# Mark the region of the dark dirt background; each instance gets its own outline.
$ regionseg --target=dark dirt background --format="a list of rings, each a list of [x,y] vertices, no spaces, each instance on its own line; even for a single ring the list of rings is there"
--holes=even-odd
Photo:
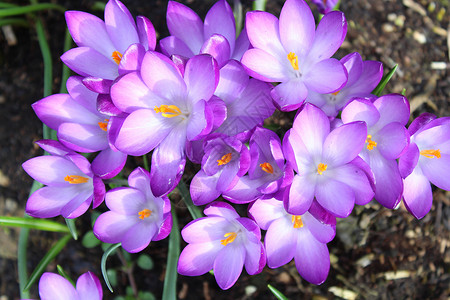
[[[267,268],[258,276],[248,276],[244,271],[234,288],[221,292],[211,274],[193,278],[179,276],[177,292],[180,299],[275,299],[266,287],[269,282],[291,299],[332,299],[338,297],[349,299],[450,299],[450,192],[435,190],[433,207],[427,216],[419,221],[409,215],[403,207],[394,211],[387,210],[372,202],[364,207],[356,207],[350,217],[338,223],[337,236],[329,245],[332,263],[328,279],[320,286],[314,286],[300,278],[293,263],[274,270]],[[449,1],[399,0],[343,0],[340,8],[346,15],[349,26],[346,40],[336,56],[340,58],[350,52],[359,51],[363,58],[382,61],[386,70],[398,62],[400,68],[386,88],[385,92],[400,92],[405,88],[414,118],[425,110],[440,116],[449,116],[450,89],[449,66]],[[2,28],[0,38],[0,215],[22,216],[32,181],[20,167],[25,160],[43,153],[32,143],[42,137],[42,126],[29,105],[41,98],[43,93],[43,64],[32,16],[26,16],[29,27]],[[0,228],[0,300],[20,299],[17,277],[17,243],[19,231],[15,229]],[[73,279],[90,269],[100,277],[100,258],[102,254],[100,247],[85,249],[79,241],[72,241],[46,270],[56,273],[56,264],[61,264]],[[139,290],[152,292],[157,299],[161,298],[166,259],[167,241],[153,242],[145,252],[151,256],[156,266],[149,272],[135,267],[132,273]],[[55,10],[38,14],[44,22],[54,61],[54,94],[59,90],[61,67],[59,57],[62,53],[65,24],[63,15]],[[122,0],[134,16],[145,15],[152,21],[160,37],[166,36],[165,13],[167,1],[157,0],[148,1]],[[61,235],[31,230],[29,246],[29,272],[31,272],[44,254]],[[50,0],[71,9],[87,11],[102,17],[103,12],[92,10],[95,1]],[[111,295],[104,284],[105,299],[112,299],[117,295],[125,295],[125,289],[129,282],[125,272],[119,272],[115,294]],[[203,18],[213,1],[183,0]],[[174,200],[182,227],[192,219],[176,194]],[[77,220],[78,229],[82,234],[90,230],[90,217],[86,215]],[[278,16],[283,2],[268,0],[267,9]],[[289,117],[280,113],[274,116],[283,129],[291,126]],[[121,262],[116,255],[107,260],[109,268],[120,268]],[[242,1],[245,10],[250,10],[251,0]],[[8,30],[12,31],[16,41],[8,40]],[[8,2],[25,5],[30,2],[20,0]],[[37,286],[31,289],[33,297],[37,298]]]

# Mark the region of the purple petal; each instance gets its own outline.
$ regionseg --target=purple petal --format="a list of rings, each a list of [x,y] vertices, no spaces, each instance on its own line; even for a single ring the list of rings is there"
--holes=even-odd
[[[109,148],[100,152],[95,158],[92,163],[91,167],[93,172],[97,175],[103,179],[109,179],[115,177],[123,168],[125,164],[127,159],[127,155],[119,151],[116,151],[110,148]]]
[[[64,123],[59,126],[58,131],[58,137],[61,142],[67,147],[79,152],[94,152],[109,148],[107,136],[106,132],[102,130],[99,126],[82,124],[72,123]]]
[[[54,156],[64,156],[70,153],[75,153],[70,149],[66,147],[59,142],[55,140],[51,140],[47,139],[48,140],[41,140],[34,142],[45,151]]]
[[[59,187],[52,187],[48,186],[37,190],[30,196],[27,202],[26,207],[26,212],[30,215],[34,217],[43,218],[51,218],[57,216],[61,214],[61,210],[70,200],[74,198],[79,191],[76,187],[67,187],[63,188]]]
[[[329,172],[333,172],[333,178],[340,182],[344,183],[353,190],[355,197],[355,203],[359,205],[364,205],[371,201],[374,195],[374,192],[370,183],[370,182],[365,174],[365,172],[353,164],[347,164],[335,168]]]
[[[105,185],[100,177],[96,176],[94,176],[93,181],[94,188],[93,199],[93,208],[97,208],[103,202],[105,198],[106,190]]]
[[[178,261],[178,265],[177,270],[179,274],[187,276],[198,276],[203,274],[213,269],[214,264],[214,260],[215,260],[219,251],[223,249],[222,244],[218,241],[216,242],[210,242],[195,244],[190,244],[185,247],[181,253]]]
[[[281,43],[279,33],[279,20],[273,15],[267,12],[255,11],[246,13],[246,19],[245,26],[248,37],[252,46],[267,53],[268,56],[284,58],[287,54]]]
[[[363,71],[363,65],[364,67],[363,61],[361,56],[358,52],[354,52],[347,55],[340,60],[340,61],[348,71],[348,80],[346,86],[346,87],[350,87],[358,81]],[[370,92],[371,90],[367,91]]]
[[[225,231],[225,234],[230,226],[230,222],[222,217],[204,217],[192,221],[182,229],[181,233],[184,240],[188,243],[204,243],[222,240]]]
[[[76,218],[85,213],[88,209],[92,201],[93,196],[92,195],[92,190],[84,190],[86,191],[81,191],[72,199],[61,209],[61,215],[65,218],[70,218],[68,219]]]
[[[424,128],[422,127],[429,123],[433,120],[436,119],[436,116],[430,113],[423,113],[414,119],[408,128],[408,130],[411,136],[415,134],[418,130]]]
[[[134,217],[122,214],[113,211],[109,211],[100,215],[95,222],[93,230],[97,238],[103,242],[108,243],[116,243],[121,242],[124,236],[137,221]]]
[[[156,46],[156,33],[153,25],[149,19],[143,16],[139,16],[136,18],[136,22],[140,43],[140,44],[144,45],[146,51],[150,50],[154,50]]]
[[[170,211],[170,200],[167,198],[165,198],[165,208],[167,206],[170,212],[164,213],[163,217],[164,219],[161,225],[160,225],[158,233],[154,236],[152,240],[154,241],[158,241],[166,238],[171,232],[173,223],[173,219],[171,214]]]
[[[398,122],[405,126],[409,119],[410,115],[409,102],[406,97],[399,94],[390,94],[379,97],[374,103],[380,114],[380,118],[377,124],[378,128],[381,128],[390,123],[394,122]]]
[[[249,75],[257,79],[268,82],[282,82],[286,81],[291,77],[287,70],[286,66],[275,56],[269,53],[264,50],[257,48],[253,48],[245,52],[242,58],[241,62],[245,67]]]
[[[190,192],[192,199],[193,203],[198,206],[199,205],[203,205],[211,202],[217,199],[221,194],[216,188],[217,183],[220,173],[216,173],[215,175],[210,176],[205,174],[203,170],[200,170],[193,178],[190,185]]]
[[[314,198],[316,186],[315,182],[311,182],[308,176],[295,175],[289,193],[289,198],[284,200],[284,204],[286,211],[292,214],[297,215],[301,215],[305,213],[310,207]]]
[[[420,168],[416,168],[409,176],[405,178],[404,183],[404,188],[403,195],[404,203],[406,207],[411,214],[418,219],[422,218],[430,211],[432,204],[432,191],[431,186],[428,179],[422,172]]]
[[[121,187],[110,190],[106,195],[106,204],[110,210],[116,213],[130,216],[130,217],[134,216],[137,217],[139,212],[145,205],[146,201],[145,196],[142,191],[132,188],[125,187]]]
[[[188,92],[188,97],[195,103],[200,100],[208,101],[212,96],[218,83],[219,79],[219,70],[215,61],[211,56],[207,55],[199,55],[192,58],[187,62],[185,71],[184,80],[185,80]]]
[[[383,75],[383,66],[381,62],[375,61],[363,61],[363,71],[359,79],[351,88],[352,93],[370,93],[378,84],[380,82]],[[349,83],[346,84],[349,85]]]
[[[152,239],[158,231],[158,226],[154,223],[142,222],[138,222],[127,232],[123,238],[122,243],[122,247],[127,251],[131,253],[136,253],[141,251],[147,247]]]
[[[139,71],[141,67],[144,55],[145,55],[145,47],[140,44],[131,44],[124,53],[121,59],[119,66],[119,74],[122,75],[135,71]]]
[[[348,74],[347,76],[347,71],[341,62],[333,58],[328,58],[330,59],[325,59],[313,65],[305,71],[304,77],[303,79],[306,86],[310,89],[319,93],[326,94],[338,91],[346,85]]]
[[[327,243],[331,241],[335,237],[336,231],[336,227],[335,225],[325,224],[318,220],[309,213],[305,213],[305,214],[301,216],[301,217],[306,225],[307,228],[315,238],[318,241],[322,243]]]
[[[234,60],[230,60],[227,64],[220,69],[220,73],[219,82],[214,94],[220,98],[228,105],[229,105],[240,95],[247,85],[249,81],[249,78],[245,70],[242,65],[238,62]]]
[[[450,155],[442,153],[440,158],[431,158],[421,157],[420,165],[422,169],[423,173],[433,184],[442,189],[449,191],[450,189],[450,184],[449,180],[450,176]]]
[[[380,115],[378,111],[371,101],[367,99],[357,98],[350,102],[345,107],[342,111],[341,118],[344,123],[348,123],[356,121],[362,121],[366,122],[366,123],[369,128],[378,122]]]
[[[384,158],[379,154],[374,153],[370,157],[370,162],[371,168],[375,176],[375,199],[386,208],[393,209],[400,203],[403,191],[403,181],[400,175],[399,169],[396,160],[388,160]]]
[[[159,42],[161,50],[162,53],[168,56],[175,55],[179,55],[190,58],[190,57],[194,56],[194,54],[184,42],[180,39],[175,36],[171,36],[163,38],[160,42]]]
[[[266,233],[264,244],[266,249],[268,266],[271,268],[277,268],[288,263],[293,259],[295,254],[297,241],[298,231],[294,228],[292,223],[289,221],[287,215],[272,222],[268,229]]]
[[[355,202],[355,194],[352,189],[346,184],[331,178],[327,178],[316,186],[315,196],[317,200],[320,205],[331,213],[338,217],[344,218],[348,216],[351,212],[354,206]],[[339,190],[339,193],[335,192]]]
[[[241,204],[248,203],[255,200],[260,196],[261,196],[261,192],[256,189],[261,185],[261,181],[257,180],[251,180],[247,175],[239,178],[239,179],[232,189],[223,192],[223,197],[228,200],[234,203]]]
[[[79,299],[102,300],[103,294],[101,284],[98,278],[94,274],[90,272],[86,272],[79,277],[76,284],[76,289],[78,293]]]
[[[303,103],[305,99],[308,94],[308,91],[304,83],[300,80],[291,80],[286,82],[283,82],[273,88],[271,92],[271,95],[274,101],[278,108],[282,111],[291,111],[295,110],[300,107]]]
[[[416,166],[419,160],[420,153],[419,149],[416,144],[411,142],[408,148],[399,159],[399,170],[402,177],[405,178],[411,174]]]
[[[210,216],[219,216],[224,218],[228,220],[231,220],[236,219],[240,217],[236,212],[234,208],[229,204],[224,202],[218,201],[216,201],[206,206],[204,210],[205,215]]]
[[[200,53],[204,54],[208,54],[212,56],[217,62],[219,68],[226,64],[230,58],[230,46],[226,38],[219,34],[214,34],[209,38],[205,41],[200,51]]]
[[[246,257],[244,263],[246,270],[249,275],[253,275],[261,273],[266,264],[266,252],[264,246],[259,242],[257,243],[248,243],[245,245],[246,253]]]
[[[250,205],[248,212],[251,217],[255,220],[260,228],[266,231],[272,222],[277,219],[283,217],[286,213],[283,206],[283,202],[275,199],[269,199],[267,200],[257,200]]]
[[[120,1],[116,0],[111,0],[106,4],[105,9],[105,23],[107,32],[113,43],[116,48],[116,50],[123,54],[128,47],[132,44],[139,43],[139,38],[137,33],[137,29],[133,18],[128,10]]]
[[[85,86],[91,91],[101,94],[109,94],[110,92],[110,88],[113,82],[112,80],[109,80],[97,77],[85,77],[82,81]]]
[[[205,18],[204,25],[204,34],[205,38],[209,38],[215,34],[219,34],[223,36],[228,42],[231,50],[233,52],[236,38],[235,20],[232,9],[226,0],[221,0],[215,3],[208,12]],[[229,59],[229,55],[227,59]]]
[[[214,118],[213,113],[207,102],[205,100],[201,100],[196,102],[193,106],[190,119],[186,129],[186,137],[189,141],[198,140],[203,138],[210,133],[213,125]]]
[[[232,243],[223,248],[218,254],[214,262],[214,275],[218,284],[221,289],[225,290],[230,288],[236,282],[240,275],[244,264],[245,256],[245,248],[240,245],[235,245]]]
[[[57,300],[61,299],[70,300],[79,300],[77,292],[73,286],[68,280],[61,276],[57,274],[45,272],[41,277],[39,284],[39,295],[41,299],[50,300]]]
[[[134,188],[142,192],[148,198],[154,198],[154,197],[150,188],[150,173],[146,170],[141,167],[137,167],[128,177],[128,180],[129,186]]]
[[[239,61],[241,61],[243,54],[248,50],[250,46],[250,42],[248,38],[247,33],[245,28],[243,28],[237,39],[235,44],[235,48],[231,58],[232,59]]]
[[[400,123],[395,122],[387,125],[382,128],[377,134],[377,148],[383,156],[387,159],[396,159],[408,148],[409,142],[409,134],[406,128]]]

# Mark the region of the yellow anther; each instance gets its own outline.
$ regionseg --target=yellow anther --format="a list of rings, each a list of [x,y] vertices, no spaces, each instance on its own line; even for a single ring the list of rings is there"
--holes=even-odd
[[[270,163],[266,162],[261,164],[260,165],[261,169],[265,172],[271,174],[273,174],[274,168],[273,170],[273,166]]]
[[[339,94],[340,90],[337,91],[333,93],[331,93],[332,95],[337,96]]]
[[[118,51],[114,51],[111,56],[115,62],[119,65],[121,61],[123,55]]]
[[[140,219],[142,219],[142,220],[148,217],[150,217],[150,216],[152,213],[152,211],[148,209],[145,209],[141,211],[138,214]]]
[[[229,232],[224,235],[225,239],[221,240],[221,244],[225,246],[230,243],[231,243],[236,239],[237,235],[237,233],[235,232]]]
[[[288,55],[287,56],[287,57],[291,64],[294,70],[299,70],[298,61],[298,57],[295,53],[291,52],[290,51]]]
[[[301,219],[301,216],[299,215],[292,215],[292,219],[293,227],[295,228],[299,228],[303,227],[303,223]]]
[[[104,131],[107,131],[107,124],[108,126],[109,119],[104,119],[104,121],[102,122],[98,122],[99,127]]]
[[[327,165],[322,163],[319,163],[317,171],[319,175],[323,175],[321,174],[327,169]]]
[[[77,175],[68,175],[63,179],[66,181],[70,183],[71,184],[79,184],[88,182],[89,179],[86,177],[81,176]]]
[[[373,150],[373,148],[377,146],[377,142],[375,142],[371,140],[372,136],[371,135],[367,135],[366,141],[364,142],[368,143],[367,145],[367,149],[369,150]]]
[[[441,158],[440,150],[439,149],[435,150],[433,149],[429,149],[431,150],[424,150],[420,151],[420,154],[428,158]]]
[[[222,159],[217,160],[218,166],[225,165],[229,163],[231,161],[232,155],[231,153],[228,153],[224,155],[220,158]]]
[[[170,118],[178,116],[183,113],[181,111],[177,106],[173,105],[162,105],[159,107],[155,106],[154,111],[157,113],[162,113],[162,116],[168,118]]]

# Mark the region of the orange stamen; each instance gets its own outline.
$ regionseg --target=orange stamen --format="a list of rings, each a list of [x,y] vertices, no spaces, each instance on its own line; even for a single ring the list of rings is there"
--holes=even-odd
[[[367,148],[369,150],[373,150],[373,148],[377,146],[377,142],[375,142],[371,140],[372,136],[371,135],[367,135],[366,141],[364,142],[368,143]]]
[[[89,179],[86,177],[81,176],[77,175],[68,175],[63,179],[66,181],[70,183],[71,184],[77,184],[84,183],[88,182]]]
[[[420,154],[428,158],[441,158],[440,150],[439,149],[435,150],[433,149],[429,149],[431,150],[424,150],[420,151]]]
[[[321,174],[327,169],[327,165],[322,163],[319,163],[317,171],[319,175],[323,175]]]
[[[295,53],[291,52],[290,51],[288,55],[287,56],[287,57],[291,64],[294,70],[299,70],[298,61],[298,57]]]
[[[235,232],[229,232],[224,235],[225,239],[221,240],[222,245],[226,246],[227,244],[231,243],[236,239],[237,235],[237,233]]]
[[[293,227],[295,228],[299,228],[303,227],[303,223],[301,219],[301,216],[299,215],[292,215],[292,219]]]
[[[177,106],[173,105],[162,105],[159,107],[155,106],[154,111],[157,113],[162,113],[162,116],[168,118],[170,118],[178,116],[183,113],[181,111]]]
[[[339,93],[340,91],[340,90],[333,93],[331,93],[332,95],[337,96]]]
[[[262,170],[266,172],[266,173],[273,174],[274,169],[273,168],[273,167],[270,163],[266,162],[261,164],[260,163],[260,168],[261,166]]]
[[[121,61],[123,55],[118,51],[114,51],[111,56],[115,62],[119,65]]]
[[[99,127],[104,131],[107,131],[107,124],[108,126],[109,119],[104,119],[104,122],[98,122]]]
[[[228,154],[223,155],[221,159],[217,160],[218,166],[225,165],[231,161],[232,155],[231,153],[226,153]]]
[[[138,214],[140,219],[142,219],[142,220],[148,217],[150,217],[150,216],[152,213],[152,211],[148,209],[145,209],[141,211]]]

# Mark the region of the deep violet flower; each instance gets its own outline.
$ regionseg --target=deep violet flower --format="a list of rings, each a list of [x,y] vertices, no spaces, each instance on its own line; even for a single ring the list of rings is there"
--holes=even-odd
[[[129,187],[114,188],[106,193],[106,204],[110,210],[100,215],[97,219],[94,226],[94,232],[97,238],[102,241],[108,243],[122,243],[122,247],[127,251],[133,253],[141,251],[148,246],[151,241],[156,241],[166,238],[170,232],[172,225],[172,219],[170,211],[170,201],[166,196],[160,197],[155,197],[150,188],[150,174],[145,170],[141,168],[137,168],[128,177]]]
[[[267,257],[267,263],[270,268],[277,268],[288,263],[294,258],[297,269],[300,275],[308,281],[314,284],[320,284],[324,282],[327,277],[330,266],[330,258],[328,249],[326,244],[334,238],[336,231],[335,225],[330,225],[322,223],[316,219],[308,212],[301,215],[292,215],[287,213],[283,206],[283,202],[275,199],[266,199],[253,202],[249,210],[249,214],[263,230],[267,230],[264,241]]]
[[[87,272],[81,275],[78,279],[75,287],[66,279],[58,274],[46,272],[41,276],[39,283],[39,295],[42,300],[101,300],[103,297],[102,285],[96,275],[91,272]]]
[[[221,68],[228,60],[233,59],[240,60],[243,54],[249,47],[249,42],[244,29],[236,40],[236,32],[235,19],[231,8],[226,0],[218,0],[211,8],[206,15],[204,24],[196,13],[186,6],[175,1],[169,1],[167,11],[167,25],[171,36],[165,38],[160,41],[161,51],[168,56],[175,54],[189,58],[195,55],[206,53],[212,55],[217,61]]]
[[[65,13],[67,25],[71,35],[78,47],[68,51],[61,56],[62,61],[70,68],[80,75],[98,77],[102,79],[113,80],[121,73],[125,73],[131,70],[137,70],[141,60],[145,51],[155,49],[156,41],[156,36],[154,28],[151,22],[145,17],[141,16],[137,17],[136,24],[128,10],[119,0],[109,0],[105,8],[105,12],[104,21],[93,15],[79,11],[68,11]],[[119,71],[123,68],[123,72]]]
[[[347,217],[351,212],[355,204],[364,205],[372,199],[374,192],[364,168],[359,167],[362,161],[354,162],[364,146],[367,135],[367,125],[361,121],[345,124],[330,132],[330,122],[327,116],[319,108],[307,103],[294,120],[293,128],[286,133],[283,142],[284,155],[297,173],[294,177],[290,190],[284,200],[286,210],[291,214],[300,215],[304,214],[310,207],[315,197],[322,207],[337,217]]]
[[[75,151],[87,153],[101,151],[93,161],[92,166],[93,171],[102,178],[111,178],[117,175],[123,168],[126,162],[127,155],[117,150],[110,142],[108,137],[110,125],[110,116],[97,111],[97,98],[98,94],[87,89],[83,84],[80,77],[76,76],[72,76],[67,81],[67,89],[70,94],[57,94],[46,97],[36,102],[32,106],[36,114],[42,122],[51,128],[57,131],[59,141],[67,147]]]
[[[424,113],[414,120],[410,125],[408,130],[411,135],[410,142],[408,149],[399,159],[399,167],[401,175],[404,177],[404,186],[403,199],[405,205],[412,215],[419,219],[423,218],[429,211],[432,205],[432,191],[430,182],[442,189],[449,191],[450,187],[450,117],[437,118],[433,115],[428,113]]]
[[[333,10],[334,8],[338,4],[339,0],[311,0],[312,3],[315,4],[321,14],[325,14]]]
[[[270,13],[259,11],[253,11],[246,14],[246,28],[249,39],[254,48],[246,51],[241,61],[252,77],[269,82],[281,82],[271,92],[276,105],[283,111],[289,111],[299,108],[307,96],[309,90],[325,94],[336,92],[344,86],[347,80],[347,72],[341,62],[331,57],[341,45],[347,32],[347,24],[343,12],[332,12],[324,16],[316,29],[314,20],[311,10],[303,0],[287,0],[282,8],[279,20]]]
[[[260,240],[261,236],[260,229],[254,221],[248,218],[240,217],[231,205],[223,202],[213,202],[206,207],[204,212],[207,216],[193,221],[186,225],[181,232],[183,238],[188,244],[183,250],[178,261],[178,273],[188,276],[196,276],[201,275],[213,269],[215,278],[221,289],[227,289],[234,285],[241,273],[244,265],[249,274],[253,275],[261,272],[265,265],[266,261],[266,257],[264,248]]]
[[[61,215],[66,218],[75,218],[86,212],[92,201],[94,209],[103,202],[105,194],[105,187],[101,179],[92,172],[89,161],[84,157],[63,146],[59,142],[50,140],[42,140],[37,144],[52,155],[41,156],[30,159],[22,164],[23,169],[34,179],[47,186],[38,189],[29,198],[26,205],[26,212],[33,217],[44,218],[49,218]]]
[[[356,121],[365,121],[368,129],[365,147],[359,155],[368,163],[374,175],[375,181],[375,199],[384,206],[391,209],[396,207],[400,203],[403,191],[403,181],[399,171],[396,159],[399,158],[409,145],[409,134],[405,127],[410,115],[409,102],[405,97],[399,94],[392,94],[382,96],[373,102],[366,99],[356,99],[349,103],[342,111],[341,117],[344,124]]]
[[[148,51],[145,55],[140,73],[134,72],[127,74],[111,87],[111,97],[116,107],[129,114],[126,118],[115,139],[115,145],[120,151],[132,155],[143,155],[155,149],[152,156],[151,180],[152,190],[155,196],[166,194],[176,186],[183,172],[185,163],[185,149],[186,141],[199,140],[209,134],[213,127],[214,119],[213,111],[209,101],[213,94],[218,83],[219,73],[215,59],[208,55],[199,55],[192,58],[186,63],[183,73],[168,57],[156,52]]]
[[[311,90],[308,94],[306,101],[312,103],[320,108],[330,117],[335,117],[342,108],[354,97],[365,98],[375,98],[375,95],[371,95],[371,91],[377,86],[381,79],[383,74],[383,67],[381,62],[375,61],[363,61],[359,53],[355,52],[345,56],[340,61],[344,66],[348,73],[348,80],[345,86],[335,93],[325,94],[321,94]]]

